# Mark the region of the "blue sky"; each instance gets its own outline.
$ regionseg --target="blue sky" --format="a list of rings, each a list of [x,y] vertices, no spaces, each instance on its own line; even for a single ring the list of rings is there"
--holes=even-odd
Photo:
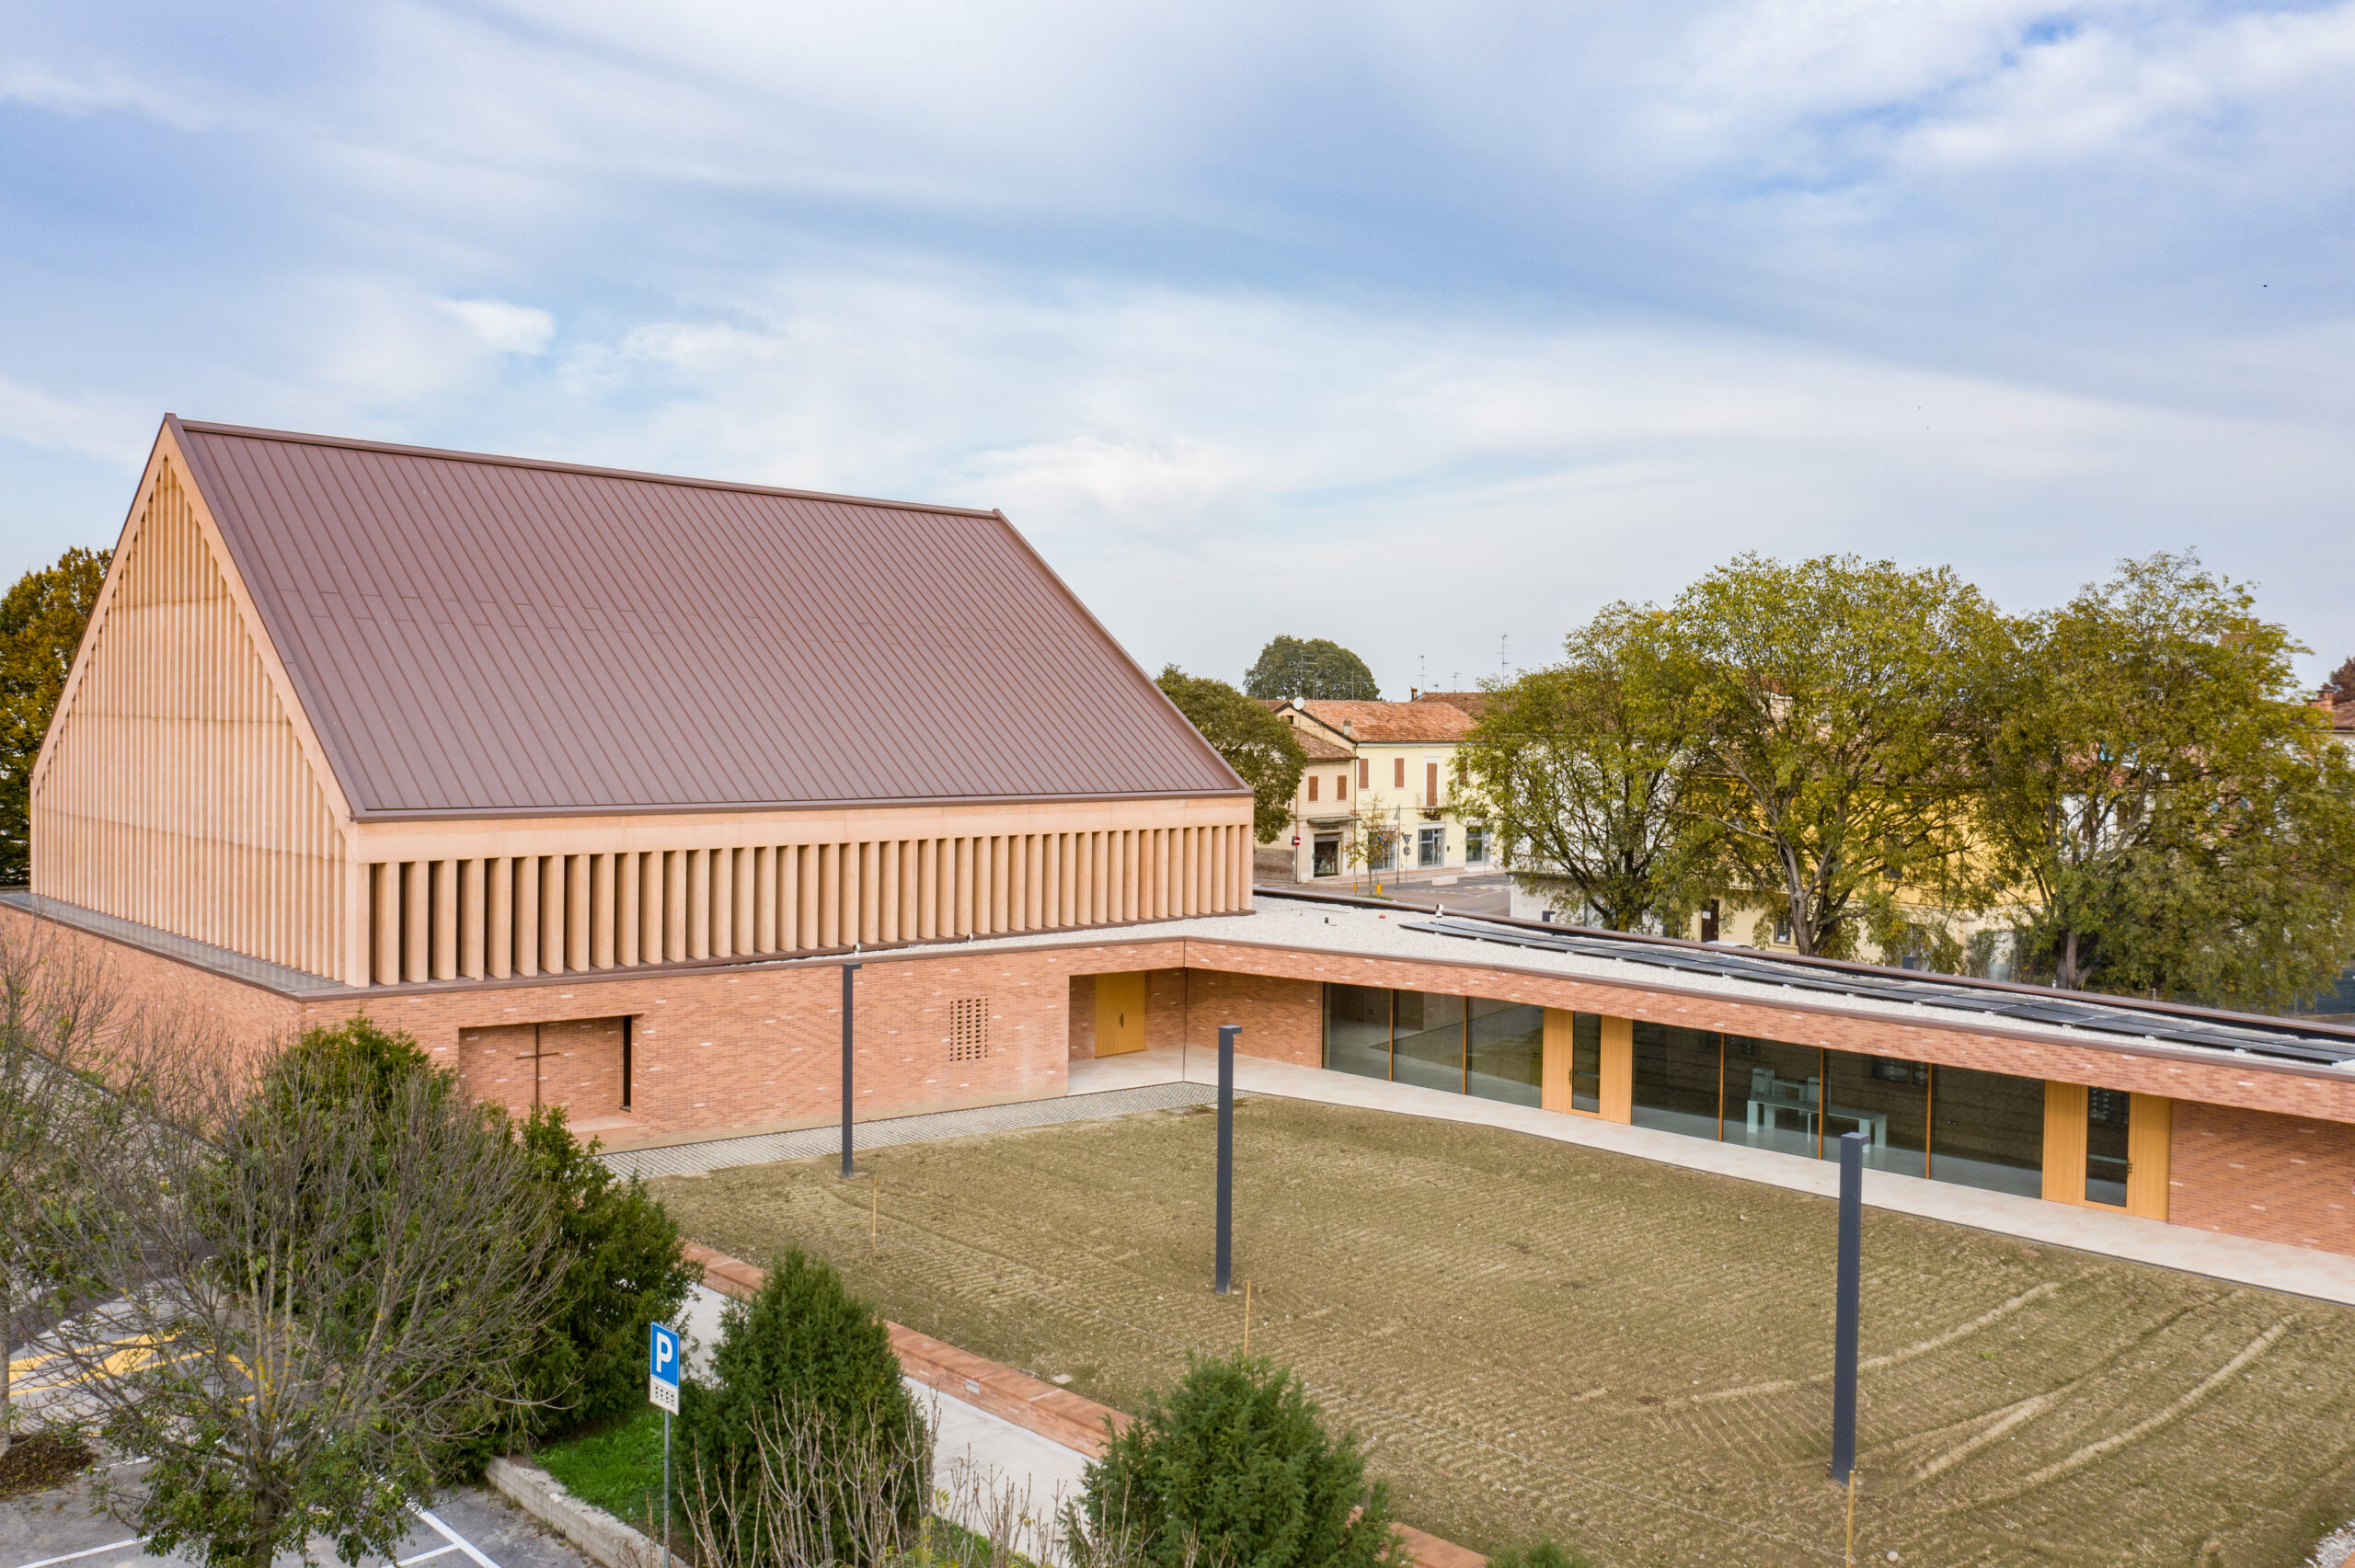
[[[2265,7],[1870,0],[1684,6],[876,4],[52,4],[0,7],[0,567],[9,578],[73,543],[111,543],[159,416],[184,416],[1005,509],[1144,662],[1235,677],[1268,635],[1332,635],[1365,653],[1392,695],[1540,661],[1601,602],[1662,596],[1740,548],[1949,562],[2014,609],[2053,602],[2124,555],[2195,546],[2315,649],[2309,675],[2355,652],[2355,3]]]

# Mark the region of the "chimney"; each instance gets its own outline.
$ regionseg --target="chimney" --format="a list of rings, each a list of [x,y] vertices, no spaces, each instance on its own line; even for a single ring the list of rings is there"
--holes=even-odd
[[[1415,687],[1410,687],[1410,693],[1409,702],[1419,701],[1419,689]]]

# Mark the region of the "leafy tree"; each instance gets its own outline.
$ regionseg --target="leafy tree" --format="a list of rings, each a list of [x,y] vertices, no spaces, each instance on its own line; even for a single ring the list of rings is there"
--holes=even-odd
[[[857,1494],[880,1491],[881,1511],[908,1529],[920,1520],[929,1472],[928,1434],[905,1385],[885,1326],[869,1303],[848,1294],[834,1269],[794,1248],[774,1262],[759,1294],[751,1303],[730,1303],[712,1361],[713,1383],[689,1383],[682,1407],[682,1435],[695,1479],[682,1483],[699,1539],[735,1546],[719,1555],[761,1560],[760,1543],[779,1539],[851,1544],[873,1535],[865,1513],[877,1499]],[[803,1523],[762,1516],[780,1505],[821,1516]],[[761,1483],[762,1471],[792,1471],[783,1490]],[[818,1444],[793,1441],[795,1430],[818,1435]],[[833,1484],[855,1476],[861,1486]]]
[[[524,1363],[525,1381],[536,1402],[518,1409],[533,1436],[633,1411],[642,1401],[644,1359],[649,1322],[671,1317],[685,1299],[699,1272],[681,1257],[678,1225],[636,1175],[624,1182],[569,1132],[562,1107],[535,1107],[514,1130],[531,1170],[552,1202],[556,1232],[550,1256],[562,1271],[546,1329]]]
[[[1490,697],[1462,753],[1476,799],[1529,892],[1566,884],[1575,898],[1565,909],[1591,906],[1602,924],[1613,930],[1676,930],[1697,901],[1703,836],[1685,797],[1704,736],[1705,711],[1693,670],[1668,645],[1660,611],[1621,603],[1610,606],[1567,639],[1565,662],[1490,688]]]
[[[1970,807],[1977,788],[1974,716],[2002,642],[2002,621],[1991,604],[1947,568],[1909,572],[1851,556],[1821,557],[1789,566],[1746,554],[1687,588],[1672,604],[1663,633],[1692,672],[1705,742],[1682,805],[1708,825],[1716,879],[1763,891],[1784,903],[1794,944],[1802,955],[1840,955],[1854,940],[1853,925],[1899,886],[1937,890],[1959,909],[1986,897],[1964,852]]]
[[[554,1230],[544,1259],[556,1285],[544,1322],[518,1365],[523,1399],[510,1407],[510,1431],[484,1434],[476,1446],[481,1458],[496,1436],[542,1436],[632,1409],[641,1397],[643,1359],[649,1322],[670,1316],[685,1298],[697,1272],[680,1256],[677,1224],[635,1177],[624,1182],[573,1137],[562,1107],[535,1107],[519,1123],[484,1106],[480,1113],[515,1141],[548,1209]],[[408,1034],[384,1028],[362,1013],[333,1026],[309,1028],[288,1051],[288,1063],[299,1065],[356,1120],[393,1135],[398,1125],[394,1116],[410,1079],[420,1079],[438,1096],[464,1097],[456,1074],[436,1067]]]
[[[66,1324],[43,1343],[72,1369],[110,1447],[151,1460],[132,1514],[155,1551],[190,1550],[213,1568],[266,1568],[281,1552],[325,1536],[346,1563],[392,1553],[448,1456],[502,1423],[503,1409],[526,1397],[516,1369],[542,1328],[556,1280],[544,1261],[549,1232],[546,1198],[504,1129],[431,1070],[392,1072],[369,1115],[352,1114],[349,1054],[332,1047],[277,1055],[248,1093],[217,1070],[219,1041],[180,1053],[181,1072],[145,1099],[146,1115],[104,1150],[102,1196],[47,1222],[102,1287],[108,1333]]]
[[[1082,1496],[1069,1513],[1081,1567],[1136,1562],[1162,1568],[1188,1568],[1197,1561],[1257,1568],[1404,1568],[1412,1559],[1392,1526],[1386,1484],[1368,1482],[1353,1433],[1333,1439],[1298,1379],[1261,1358],[1189,1356],[1187,1374],[1170,1391],[1150,1391],[1131,1426],[1112,1437],[1101,1459],[1085,1467]]]
[[[1293,731],[1264,705],[1216,679],[1187,676],[1173,664],[1165,667],[1156,684],[1254,792],[1254,833],[1260,843],[1274,840],[1290,821],[1294,797],[1308,759]]]
[[[2326,990],[2355,943],[2355,770],[2292,681],[2294,645],[2281,629],[2258,620],[2248,589],[2202,569],[2195,556],[2161,554],[2122,563],[2109,581],[2086,587],[2067,604],[2022,626],[1991,734],[1984,832],[2005,872],[2026,895],[2014,929],[2025,971],[2061,986],[2265,1009],[2296,1005]]]
[[[2342,704],[2355,701],[2355,657],[2349,657],[2328,678],[2325,683],[2325,689],[2333,693],[2336,703]]]
[[[1327,639],[1301,639],[1281,635],[1269,642],[1246,677],[1245,691],[1249,696],[1265,700],[1287,698],[1374,701],[1380,698],[1380,690],[1368,666],[1354,653]]]
[[[111,552],[69,548],[53,566],[27,573],[0,601],[0,884],[23,883],[29,876],[29,819],[30,774],[111,556]]]

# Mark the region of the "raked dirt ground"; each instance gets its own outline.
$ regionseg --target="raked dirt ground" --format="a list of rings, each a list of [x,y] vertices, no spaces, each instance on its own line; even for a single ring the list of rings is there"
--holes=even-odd
[[[1844,1498],[1826,1483],[1833,1207],[1825,1200],[1500,1131],[1273,1098],[1239,1106],[1236,1278],[1252,1282],[1252,1347],[1294,1366],[1338,1423],[1356,1427],[1403,1520],[1484,1551],[1548,1534],[1609,1565],[1801,1564],[1842,1561]],[[2355,1512],[2355,1310],[1867,1210],[1858,1562],[2288,1567]],[[1243,1339],[1243,1299],[1211,1295],[1213,1116],[1198,1109],[883,1150],[862,1158],[880,1184],[839,1181],[829,1161],[749,1167],[655,1184],[695,1239],[755,1262],[797,1243],[830,1259],[890,1318],[1122,1407],[1182,1370],[1189,1347],[1225,1353]]]

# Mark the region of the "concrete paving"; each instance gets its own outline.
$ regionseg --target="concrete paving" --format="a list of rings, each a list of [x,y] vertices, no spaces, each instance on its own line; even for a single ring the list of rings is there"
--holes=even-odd
[[[1867,1205],[2018,1238],[2345,1304],[2355,1304],[2355,1257],[2205,1231],[2154,1220],[1870,1170],[1864,1174]],[[1768,1150],[1259,1059],[1237,1058],[1237,1091],[1488,1126],[1798,1191],[1837,1196],[1837,1165]],[[1162,1083],[1216,1084],[1215,1049],[1177,1047],[1073,1063],[1068,1081],[1074,1096],[1137,1090]]]
[[[1170,1074],[1095,1093],[1074,1089],[1064,1096],[863,1122],[854,1126],[854,1160],[856,1150],[1067,1122],[1097,1119],[1204,1103],[1215,1094]],[[819,1127],[606,1153],[600,1157],[622,1174],[663,1175],[698,1174],[734,1166],[811,1158],[840,1150],[839,1123]]]

